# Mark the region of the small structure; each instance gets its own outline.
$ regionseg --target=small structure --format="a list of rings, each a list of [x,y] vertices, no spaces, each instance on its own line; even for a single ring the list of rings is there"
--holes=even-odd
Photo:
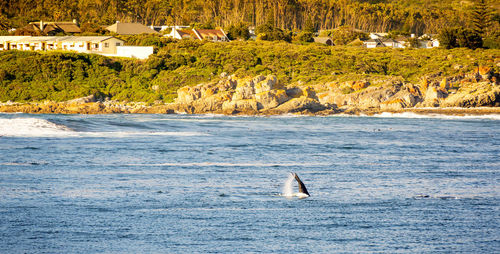
[[[332,46],[333,44],[333,42],[331,38],[327,37],[314,37],[314,42],[329,45],[327,46]]]
[[[409,44],[409,38],[404,36],[400,36],[398,37],[394,40],[395,42],[394,46],[392,47],[399,48],[406,48]]]
[[[182,29],[183,30],[177,29],[172,29],[172,30],[169,34],[165,35],[165,36],[177,39],[188,39],[203,40],[207,40],[215,42],[229,41],[228,37],[222,29]]]
[[[393,39],[389,38],[381,38],[379,39],[380,41],[383,45],[383,46],[388,47],[397,47],[398,43],[398,42]]]
[[[154,51],[153,46],[117,46],[117,51],[115,56],[125,57],[141,59],[147,59],[153,52]]]
[[[364,41],[364,46],[367,48],[373,48],[380,47],[384,47],[384,44],[379,40],[381,39],[370,39],[366,41]]]
[[[116,23],[105,28],[107,30],[115,33],[121,35],[130,35],[145,34],[143,33],[150,34],[159,34],[158,32],[146,26],[139,23],[122,23],[118,21]]]
[[[31,22],[27,25],[15,31],[15,35],[24,35],[35,36],[44,35],[53,36],[59,34],[64,34],[69,35],[81,33],[80,28],[75,19],[71,22],[45,22],[41,21],[37,22]]]
[[[164,25],[162,26],[155,26],[151,25],[150,28],[158,32],[164,31],[168,29],[172,30],[175,29],[187,29],[190,27],[188,26],[179,25],[169,26]]]

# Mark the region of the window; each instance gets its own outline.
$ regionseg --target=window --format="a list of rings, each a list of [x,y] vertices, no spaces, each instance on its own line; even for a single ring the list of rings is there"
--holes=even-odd
[[[107,43],[104,43],[104,47],[108,48],[109,47],[109,43],[105,42]]]
[[[120,42],[116,42],[116,46],[121,46],[121,43]]]

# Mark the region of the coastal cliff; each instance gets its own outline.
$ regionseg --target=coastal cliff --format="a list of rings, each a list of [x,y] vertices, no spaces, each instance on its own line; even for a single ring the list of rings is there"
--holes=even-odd
[[[177,111],[194,114],[209,113],[234,114],[260,114],[267,115],[292,113],[311,114],[326,114],[343,113],[398,111],[416,109],[420,109],[496,107],[500,107],[500,87],[498,74],[492,72],[492,68],[480,67],[470,73],[449,77],[439,80],[432,77],[423,77],[419,84],[406,83],[397,78],[325,83],[304,87],[291,85],[285,86],[279,83],[276,77],[272,75],[239,79],[232,76],[223,75],[219,81],[215,83],[200,84],[193,87],[184,87],[178,90],[178,95],[175,105]]]
[[[491,68],[482,66],[471,72],[445,78],[426,76],[417,84],[407,83],[396,77],[342,82],[329,82],[306,86],[281,84],[275,75],[248,77],[241,78],[223,73],[217,81],[182,87],[177,92],[177,98],[174,103],[165,104],[127,103],[100,99],[93,95],[86,97],[63,102],[25,103],[8,103],[0,104],[0,112],[51,113],[71,114],[76,113],[90,114],[105,113],[177,113],[200,114],[210,113],[231,115],[235,114],[254,115],[305,114],[326,115],[340,113],[354,114],[388,112],[414,111],[419,113],[442,111],[457,113],[459,108],[466,108],[468,113],[500,113],[500,91],[499,74],[493,72]],[[475,110],[481,107],[488,107],[488,109]]]

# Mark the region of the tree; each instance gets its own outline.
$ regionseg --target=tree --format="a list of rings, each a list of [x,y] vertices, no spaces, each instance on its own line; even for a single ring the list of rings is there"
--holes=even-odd
[[[263,24],[259,26],[257,26],[255,31],[257,35],[258,39],[272,41],[281,40],[285,41],[290,42],[292,38],[291,34],[284,31],[274,26],[274,19],[272,15],[268,15],[267,21]]]
[[[11,25],[9,20],[4,15],[0,14],[0,31],[7,31],[12,27],[10,27]]]
[[[314,42],[314,38],[313,33],[306,31],[302,31],[295,36],[294,40],[296,40],[302,42]]]
[[[342,26],[332,31],[331,34],[332,39],[335,45],[345,45],[357,39],[361,39],[361,40],[369,38],[367,34],[357,30],[352,29],[351,27],[346,26]]]
[[[492,14],[490,10],[490,9],[486,3],[486,0],[476,0],[476,3],[475,3],[471,13],[471,18],[470,20],[472,28],[475,32],[481,36],[485,36],[486,32],[488,28],[492,23]]]
[[[236,39],[247,40],[250,38],[250,34],[248,29],[248,25],[246,23],[242,22],[241,22],[236,25],[231,25],[227,30],[227,34],[228,38],[232,40]]]
[[[473,49],[480,48],[483,46],[483,42],[481,36],[477,33],[471,29],[468,29],[460,27],[454,28],[446,28],[441,31],[438,38],[441,46],[448,49],[459,47],[465,47]]]
[[[464,47],[472,49],[481,48],[483,45],[482,37],[476,32],[473,30],[464,28],[460,28],[456,30],[457,44],[458,42],[459,47]]]
[[[456,34],[456,28],[446,28],[442,29],[438,36],[439,43],[441,47],[448,49],[452,49],[453,48],[458,47],[457,39]]]

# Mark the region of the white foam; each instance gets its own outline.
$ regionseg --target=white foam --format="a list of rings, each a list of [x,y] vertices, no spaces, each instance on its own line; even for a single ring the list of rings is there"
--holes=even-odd
[[[12,119],[0,119],[0,136],[17,137],[110,137],[115,138],[141,136],[178,136],[182,137],[197,136],[209,136],[209,134],[197,132],[170,132],[152,131],[148,132],[128,131],[104,132],[77,132],[63,125],[56,124],[45,119],[31,118],[14,118]]]
[[[37,137],[70,136],[75,134],[75,132],[65,126],[56,124],[51,122],[47,120],[34,118],[15,118],[11,119],[0,119],[0,136],[6,136],[29,137]]]
[[[483,119],[496,120],[500,120],[500,114],[473,115],[466,115],[466,114],[462,116],[458,115],[433,114],[420,114],[411,112],[395,113],[384,112],[382,113],[373,115],[373,117],[386,118],[411,118],[416,119],[427,118],[431,118],[448,119],[452,120],[475,119]]]

